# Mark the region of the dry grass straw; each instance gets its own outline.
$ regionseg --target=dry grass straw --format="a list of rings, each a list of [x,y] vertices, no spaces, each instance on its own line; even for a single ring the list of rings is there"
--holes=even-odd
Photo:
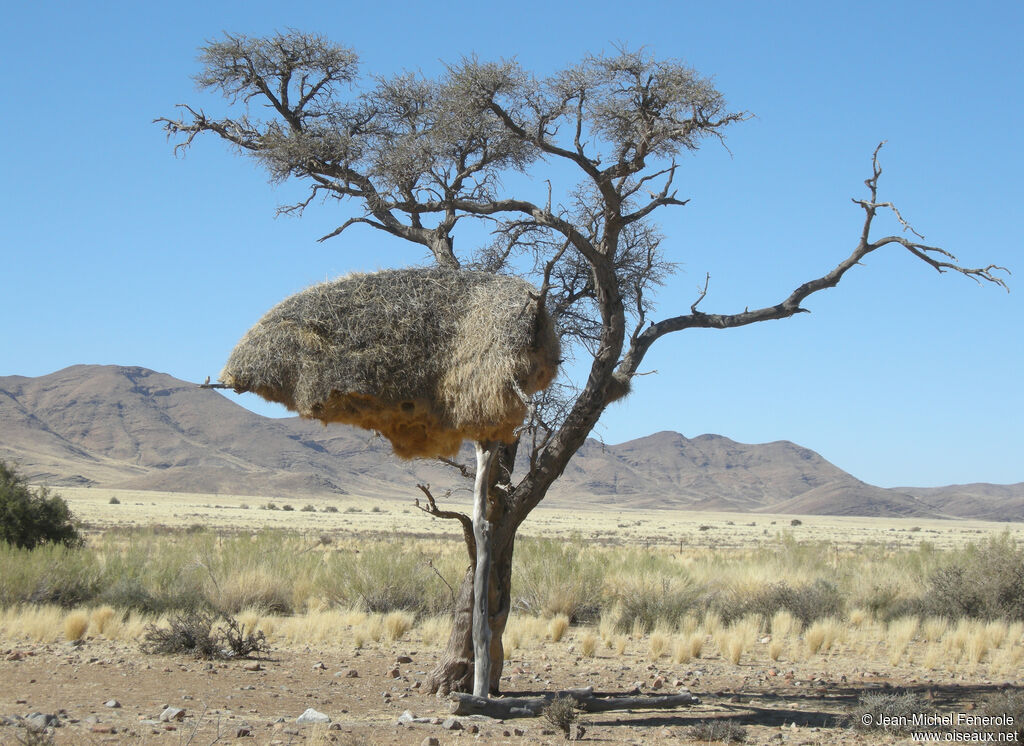
[[[556,333],[546,311],[536,302],[537,291],[522,279],[485,273],[432,268],[395,270],[350,275],[306,289],[275,306],[237,344],[219,378],[237,391],[253,391],[265,399],[281,403],[304,417],[377,430],[391,441],[396,454],[405,458],[455,455],[463,439],[511,441],[526,412],[522,396],[544,389],[555,377],[560,354]]]
[[[833,618],[827,618],[812,623],[805,632],[805,642],[809,655],[822,654],[830,650],[836,641],[840,639],[842,632],[842,627],[839,621]]]
[[[651,633],[648,642],[648,659],[652,661],[656,661],[668,652],[670,644],[670,635],[661,630],[657,630]]]
[[[111,623],[114,621],[116,612],[111,606],[103,606],[92,610],[89,617],[91,629],[95,635],[103,635],[109,631],[111,627]]]
[[[772,618],[770,624],[770,632],[773,638],[783,639],[792,635],[800,634],[801,628],[801,623],[792,613],[784,609],[775,613]]]
[[[85,635],[89,625],[89,615],[84,611],[73,611],[66,616],[64,620],[64,635],[67,640],[72,641],[81,640]]]
[[[548,624],[548,633],[551,640],[556,643],[561,640],[569,626],[569,618],[563,614],[559,614],[551,618]]]
[[[385,638],[390,641],[396,641],[402,639],[407,632],[412,628],[415,618],[412,613],[405,611],[397,611],[386,614],[383,619]]]
[[[595,657],[598,640],[598,636],[591,630],[588,630],[580,636],[580,651],[582,656],[590,658]]]
[[[444,615],[435,615],[429,617],[423,618],[414,628],[423,644],[430,646],[438,645],[445,641],[450,631],[452,623],[451,617]]]
[[[891,621],[888,625],[886,632],[887,645],[890,666],[898,666],[902,662],[911,642],[917,634],[920,628],[920,620],[915,616],[907,616]]]
[[[622,656],[625,653],[628,642],[628,637],[624,635],[618,635],[615,639],[615,649],[616,655]]]

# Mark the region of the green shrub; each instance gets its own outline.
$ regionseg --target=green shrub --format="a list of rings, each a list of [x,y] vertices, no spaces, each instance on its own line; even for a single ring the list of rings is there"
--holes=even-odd
[[[894,692],[869,692],[862,694],[850,714],[850,723],[856,730],[879,730],[891,735],[906,735],[914,730],[912,723],[915,715],[920,716],[931,714],[934,710],[922,696],[912,692],[896,691]]]
[[[748,735],[745,727],[731,719],[720,718],[702,720],[688,729],[687,733],[690,738],[701,743],[744,743]]]
[[[248,631],[234,618],[200,610],[191,610],[171,617],[166,628],[152,624],[147,626],[141,648],[145,653],[169,655],[187,653],[199,658],[218,659],[259,657],[270,652],[263,631]]]
[[[570,696],[555,696],[542,710],[543,717],[549,724],[562,731],[565,736],[569,735],[572,725],[578,721],[579,715],[575,699]]]
[[[758,591],[753,597],[743,604],[738,613],[722,615],[726,621],[749,614],[758,614],[769,621],[778,611],[786,610],[798,618],[805,627],[817,620],[832,617],[841,617],[843,609],[843,597],[835,584],[823,579],[818,579],[809,584],[795,587],[783,582],[772,584]]]
[[[0,541],[22,548],[31,549],[41,544],[50,543],[79,546],[82,540],[73,522],[73,517],[64,499],[58,495],[52,494],[44,487],[34,491],[29,488],[23,477],[5,463],[0,460]]]
[[[984,619],[1001,619],[1024,620],[1024,549],[1020,548],[1007,532],[978,545],[970,545],[946,564],[933,571],[928,579],[929,591],[923,598],[928,613],[953,619],[964,617]]]

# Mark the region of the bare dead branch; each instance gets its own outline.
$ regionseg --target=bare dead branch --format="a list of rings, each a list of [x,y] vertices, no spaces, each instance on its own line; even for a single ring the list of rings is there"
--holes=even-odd
[[[471,480],[475,479],[475,475],[467,465],[446,457],[437,457],[438,461],[447,465],[455,469],[465,478]]]
[[[697,314],[697,307],[704,298],[706,297],[708,290],[710,278],[710,273],[706,273],[705,282],[703,288],[698,288],[699,294],[695,301],[690,306],[691,313]]]
[[[476,555],[476,545],[474,536],[472,519],[462,512],[441,510],[437,507],[435,499],[430,491],[429,485],[417,484],[417,488],[425,495],[427,503],[424,507],[417,498],[414,502],[415,507],[432,516],[437,518],[458,520],[462,526],[464,538],[471,561],[475,561]]]

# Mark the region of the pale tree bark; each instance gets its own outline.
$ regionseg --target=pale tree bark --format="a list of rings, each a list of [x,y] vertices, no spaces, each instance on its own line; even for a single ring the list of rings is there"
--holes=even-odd
[[[477,442],[475,446],[476,456],[476,472],[474,486],[473,531],[476,544],[476,559],[473,578],[474,594],[472,624],[473,647],[475,666],[473,695],[486,698],[490,689],[491,649],[492,634],[489,618],[489,600],[488,596],[492,563],[492,525],[487,518],[487,508],[491,469],[497,452],[497,444],[492,442],[485,443]]]

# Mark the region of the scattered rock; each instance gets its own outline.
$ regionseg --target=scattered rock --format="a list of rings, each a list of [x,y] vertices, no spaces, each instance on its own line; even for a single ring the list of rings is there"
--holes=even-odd
[[[330,717],[323,713],[319,712],[312,708],[309,708],[296,719],[296,723],[300,725],[306,724],[323,723],[330,723],[331,721]]]
[[[45,714],[36,712],[28,715],[24,718],[24,725],[28,730],[37,731],[42,731],[50,727],[59,727],[60,723],[59,719],[56,715],[50,714]]]
[[[110,699],[105,702],[104,705],[109,708],[116,709],[122,707],[121,703],[115,699]]]
[[[471,734],[475,734],[479,733],[479,727],[475,724],[469,724],[465,729],[467,733]]]
[[[90,726],[89,732],[99,734],[112,734],[116,733],[116,729],[114,726],[107,724],[101,724],[97,723]]]
[[[259,671],[263,669],[259,661],[251,661],[243,664],[243,670],[248,671]]]
[[[183,708],[178,708],[169,706],[160,713],[159,719],[161,722],[180,721],[184,719],[186,712]]]
[[[359,674],[357,670],[353,669],[349,669],[344,676],[347,678],[359,678]]]
[[[312,667],[313,670],[326,670],[327,666],[321,661],[315,663]]]
[[[442,722],[441,727],[447,730],[453,731],[462,730],[463,726],[461,722],[457,719],[453,717],[449,717]]]
[[[400,664],[408,664],[413,662],[412,658],[406,655],[402,655],[397,657],[396,662]]]
[[[426,737],[421,741],[420,746],[440,746],[440,742],[438,738],[434,737]]]
[[[416,718],[413,713],[409,710],[405,710],[398,718],[398,723],[410,723],[414,722]]]
[[[521,728],[513,728],[513,735],[518,736],[523,736],[526,734],[526,730]]]
[[[664,678],[661,676],[657,676],[651,684],[651,688],[655,690],[661,689],[664,685]]]
[[[246,726],[237,728],[235,736],[236,738],[251,737],[253,734],[252,729]]]
[[[398,678],[400,675],[400,671],[397,666],[390,670],[386,675],[391,678]]]

